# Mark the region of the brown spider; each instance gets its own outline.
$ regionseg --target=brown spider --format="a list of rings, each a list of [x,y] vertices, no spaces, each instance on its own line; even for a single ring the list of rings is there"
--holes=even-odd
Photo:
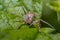
[[[34,21],[33,20],[34,16],[35,18],[35,14],[34,13],[30,11],[27,13],[26,12],[26,10],[24,10],[26,14],[25,16],[24,17],[24,21],[31,26],[32,25],[36,23],[41,21],[46,24],[55,29],[52,25],[45,21],[41,19]],[[40,30],[40,25],[38,28],[39,32]]]

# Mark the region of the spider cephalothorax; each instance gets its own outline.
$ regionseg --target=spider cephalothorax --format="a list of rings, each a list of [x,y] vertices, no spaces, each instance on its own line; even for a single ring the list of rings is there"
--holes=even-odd
[[[33,22],[34,14],[32,12],[28,12],[25,16],[25,19],[24,19],[26,23],[31,24]]]

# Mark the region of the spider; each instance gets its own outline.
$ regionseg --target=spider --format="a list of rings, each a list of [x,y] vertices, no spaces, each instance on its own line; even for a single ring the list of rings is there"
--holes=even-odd
[[[53,28],[54,28],[51,24],[41,19],[33,21],[35,20],[33,20],[35,16],[35,14],[34,13],[30,11],[27,13],[27,12],[23,7],[24,12],[26,13],[24,17],[24,19],[25,23],[29,24],[31,26],[41,21],[46,24]],[[37,27],[40,32],[40,26]],[[38,25],[39,25],[39,24],[38,23]]]

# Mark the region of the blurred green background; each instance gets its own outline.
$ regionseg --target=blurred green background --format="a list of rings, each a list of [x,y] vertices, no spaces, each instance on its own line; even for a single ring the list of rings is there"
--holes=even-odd
[[[0,0],[0,40],[60,40],[60,0]],[[23,11],[23,6],[27,12],[31,11],[35,13],[36,13],[35,21],[36,20],[43,19],[45,21],[51,24],[54,28],[54,29],[48,25],[42,22],[40,23],[41,27],[40,25],[41,28],[40,30],[42,31],[40,32],[38,31],[36,27],[40,24],[35,23],[35,25],[30,28],[29,25],[28,25],[22,21],[25,14],[24,9]]]

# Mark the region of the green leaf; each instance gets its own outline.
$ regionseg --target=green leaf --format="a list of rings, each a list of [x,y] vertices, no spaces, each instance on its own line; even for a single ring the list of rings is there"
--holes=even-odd
[[[49,23],[58,31],[59,31],[60,27],[59,28],[60,24],[58,23],[58,19],[57,10],[53,9],[56,7],[52,6],[53,7],[50,6],[52,2],[53,4],[54,1],[50,2],[45,2],[45,4],[43,4],[42,17],[42,19]],[[44,27],[48,25],[42,24],[43,27],[44,25]],[[57,6],[56,8],[58,8]],[[50,5],[49,6],[49,4],[50,4]]]
[[[7,40],[34,40],[34,39],[38,33],[38,32],[36,28],[29,28],[29,26],[25,25],[20,28],[22,29],[14,30],[10,30],[8,34],[9,34],[9,39]]]
[[[51,32],[55,31],[51,28],[42,28],[40,33],[37,35],[36,40],[52,40],[52,37],[50,36],[51,34]]]

